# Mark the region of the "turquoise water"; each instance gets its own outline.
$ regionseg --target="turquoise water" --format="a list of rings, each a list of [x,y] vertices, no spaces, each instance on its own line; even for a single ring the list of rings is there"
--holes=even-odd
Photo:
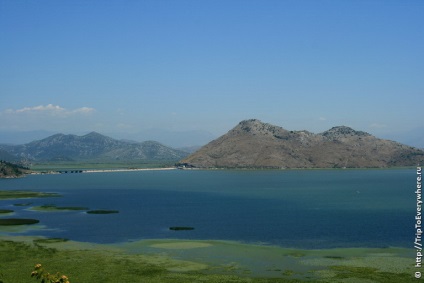
[[[62,197],[25,200],[0,200],[0,209],[14,209],[16,214],[6,217],[37,218],[41,224],[28,229],[13,231],[1,228],[0,234],[17,235],[37,235],[68,238],[73,240],[100,243],[113,243],[144,239],[194,239],[233,240],[251,243],[260,243],[299,248],[366,247],[382,247],[391,246],[410,247],[414,237],[414,219],[416,206],[415,193],[415,169],[401,169],[397,170],[301,170],[267,171],[219,170],[213,171],[191,170],[149,171],[29,176],[21,179],[0,180],[0,190],[29,190],[61,193]],[[27,207],[19,207],[12,204],[32,202],[32,206],[51,204],[59,206],[81,206],[93,209],[108,209],[119,210],[119,214],[94,215],[79,211],[59,212],[42,212],[32,211]],[[188,226],[196,228],[190,231],[170,231],[169,226]]]

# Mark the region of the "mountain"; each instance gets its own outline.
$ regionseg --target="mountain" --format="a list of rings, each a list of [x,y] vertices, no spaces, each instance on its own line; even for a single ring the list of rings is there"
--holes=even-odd
[[[147,129],[140,132],[131,134],[127,133],[121,133],[125,138],[131,140],[152,140],[157,141],[167,146],[174,148],[180,148],[196,146],[202,146],[206,144],[217,137],[209,132],[201,130],[181,131],[177,131],[162,129]]]
[[[211,142],[179,162],[189,167],[210,168],[214,167],[223,168],[349,168],[379,168],[399,166],[413,166],[424,163],[424,151],[392,141],[380,139],[362,131],[358,131],[345,126],[334,127],[329,130],[319,134],[315,134],[307,131],[289,131],[277,126],[265,123],[255,119],[250,119],[241,122],[226,134]]]
[[[19,161],[19,158],[15,156],[14,156],[8,152],[4,150],[0,149],[0,160],[6,160],[10,162],[15,162]]]
[[[84,136],[56,134],[41,140],[34,141],[23,145],[0,145],[0,149],[17,158],[38,162],[43,161],[96,161],[100,162],[117,161],[178,160],[188,155],[188,153],[167,147],[157,142],[149,141],[139,143],[117,140],[100,134],[95,132],[92,132]]]

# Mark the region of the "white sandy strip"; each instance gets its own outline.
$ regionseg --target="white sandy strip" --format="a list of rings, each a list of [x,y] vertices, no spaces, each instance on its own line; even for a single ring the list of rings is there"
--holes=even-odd
[[[142,171],[157,171],[170,170],[174,170],[177,168],[173,167],[167,167],[165,168],[138,168],[132,169],[113,169],[95,170],[83,170],[82,174],[83,173],[98,173],[115,172],[123,172]]]

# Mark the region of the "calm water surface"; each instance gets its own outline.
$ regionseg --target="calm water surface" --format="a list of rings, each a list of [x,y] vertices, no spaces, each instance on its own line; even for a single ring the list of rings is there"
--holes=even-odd
[[[391,246],[410,247],[414,236],[414,219],[416,206],[415,191],[416,182],[414,169],[393,170],[318,170],[252,171],[221,170],[217,171],[186,170],[47,175],[30,176],[26,178],[11,180],[0,180],[0,190],[29,190],[61,193],[61,197],[24,200],[0,200],[0,209],[14,209],[16,214],[6,217],[37,218],[41,223],[33,229],[12,233],[1,228],[0,235],[37,235],[68,238],[74,240],[101,243],[112,243],[143,239],[162,239],[166,238],[232,240],[250,243],[261,243],[300,248],[363,247],[382,247]],[[32,206],[50,204],[61,206],[81,206],[93,209],[108,209],[119,210],[119,214],[94,215],[79,211],[61,212],[35,212],[12,204],[32,202]],[[169,226],[193,226],[193,231],[170,231]]]

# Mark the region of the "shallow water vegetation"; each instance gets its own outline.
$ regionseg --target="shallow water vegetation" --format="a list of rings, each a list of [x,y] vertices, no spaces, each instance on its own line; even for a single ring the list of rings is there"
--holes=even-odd
[[[79,211],[88,210],[90,209],[86,207],[68,206],[61,207],[53,204],[44,204],[46,205],[31,207],[31,210],[47,212],[66,211]]]
[[[3,199],[12,199],[31,198],[36,198],[55,197],[59,197],[60,195],[61,194],[45,192],[25,191],[18,191],[4,190],[0,190],[0,200]]]
[[[305,256],[306,254],[304,252],[298,251],[292,251],[290,252],[286,255],[292,257],[296,258],[300,258]]]
[[[256,278],[242,277],[234,275],[212,274],[204,274],[200,272],[171,272],[167,270],[168,261],[165,265],[150,263],[146,256],[124,254],[111,250],[58,250],[54,248],[49,248],[42,245],[32,245],[28,242],[4,241],[0,241],[0,265],[4,283],[23,283],[29,282],[29,272],[33,270],[34,264],[40,262],[46,270],[66,274],[70,282],[108,282],[112,283],[121,282],[150,282],[154,283],[165,282],[173,283],[200,282],[272,282],[301,282],[298,280],[290,280],[275,278]]]
[[[19,207],[30,206],[34,203],[17,203],[12,205],[15,205],[13,206]]]
[[[5,219],[0,219],[0,226],[4,226],[21,225],[28,225],[35,224],[39,223],[39,220],[35,219],[31,219],[13,218],[3,218]]]
[[[41,263],[44,268],[54,274],[58,272],[67,276],[72,283],[83,282],[150,282],[154,283],[159,282],[247,282],[251,283],[294,282],[411,282],[413,275],[412,270],[403,268],[402,258],[375,253],[372,257],[378,257],[390,260],[381,262],[382,266],[394,262],[400,263],[401,269],[389,272],[390,268],[381,268],[366,265],[373,261],[354,257],[346,256],[347,259],[331,258],[338,252],[330,253],[326,251],[313,251],[301,250],[304,256],[300,258],[291,258],[307,268],[302,272],[278,265],[272,266],[273,275],[266,277],[260,277],[237,261],[231,262],[224,266],[217,266],[211,263],[174,259],[168,255],[168,251],[179,248],[185,251],[194,251],[198,249],[206,251],[220,245],[218,242],[156,241],[147,241],[146,245],[166,252],[147,253],[143,252],[130,253],[118,246],[79,243],[59,238],[36,238],[24,237],[18,241],[8,238],[0,239],[0,271],[3,275],[3,283],[20,283],[29,282],[29,274],[36,263]],[[241,249],[245,255],[249,246],[233,243],[236,249]],[[314,260],[304,265],[305,258]],[[252,246],[253,251],[257,252],[259,248]],[[221,243],[227,248],[231,243]],[[277,254],[285,249],[277,248]],[[322,254],[317,258],[318,252]],[[288,254],[294,251],[288,250]]]
[[[85,213],[90,214],[112,214],[119,213],[119,211],[117,210],[89,210]]]
[[[61,243],[69,241],[69,239],[61,238],[42,238],[38,239],[34,239],[33,242],[35,244],[42,244],[57,243]]]
[[[171,226],[173,227],[169,227],[169,230],[177,231],[181,231],[194,230],[194,227],[182,226]]]
[[[329,268],[335,272],[335,276],[331,279],[344,279],[351,278],[372,280],[375,282],[395,283],[404,282],[410,282],[415,279],[412,272],[410,273],[402,273],[382,272],[375,268],[365,267],[340,266],[333,266]],[[357,280],[358,282],[361,280]]]

